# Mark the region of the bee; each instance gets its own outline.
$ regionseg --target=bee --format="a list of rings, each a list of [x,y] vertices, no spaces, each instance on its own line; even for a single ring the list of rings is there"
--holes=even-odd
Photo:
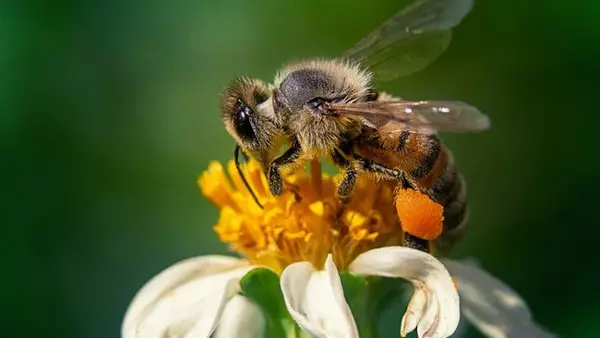
[[[238,168],[240,149],[258,160],[265,170],[272,195],[280,195],[284,188],[281,171],[299,165],[316,158],[328,158],[344,173],[336,193],[343,203],[348,203],[358,174],[365,173],[378,179],[397,182],[400,189],[414,189],[443,206],[443,232],[433,243],[439,251],[448,251],[464,234],[467,217],[466,183],[455,166],[452,154],[438,136],[437,132],[473,132],[486,130],[490,124],[489,118],[471,105],[458,101],[411,101],[377,90],[373,81],[388,81],[420,71],[438,58],[448,46],[451,38],[451,31],[472,8],[473,0],[416,0],[375,29],[338,58],[329,60],[319,59],[291,63],[280,70],[271,85],[255,79],[238,78],[224,92],[222,98],[222,118],[227,130],[236,140],[235,157]],[[430,241],[405,232],[404,245],[426,251],[431,251]],[[282,154],[277,152],[284,143],[289,145]]]

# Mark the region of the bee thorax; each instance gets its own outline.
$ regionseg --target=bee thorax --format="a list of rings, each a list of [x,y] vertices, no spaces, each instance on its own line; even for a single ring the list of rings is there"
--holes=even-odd
[[[308,112],[300,113],[296,120],[291,124],[303,150],[325,156],[331,153],[332,150],[339,146],[342,141],[343,136],[352,128],[352,124],[345,120],[338,117],[328,116],[317,116]]]

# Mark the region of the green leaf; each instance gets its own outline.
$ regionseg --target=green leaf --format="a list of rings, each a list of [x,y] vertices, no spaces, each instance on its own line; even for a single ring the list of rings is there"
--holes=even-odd
[[[368,302],[369,302],[367,289],[368,287],[367,279],[362,276],[356,275],[346,272],[341,272],[340,276],[346,300],[350,308],[359,331],[359,336],[362,338],[369,338],[374,337],[374,330],[375,326],[371,319],[371,315],[368,308]]]
[[[407,291],[412,290],[410,283],[402,279],[395,278],[375,277],[371,277],[369,278],[373,310],[374,312],[379,313],[383,312],[389,306],[391,302],[396,302],[401,301],[407,303],[407,299],[405,299],[407,295]]]
[[[402,315],[406,309],[412,291],[412,287],[410,283],[402,279],[390,278],[381,278],[373,281],[373,283],[377,283],[377,287],[372,287],[378,291],[372,294],[372,312],[377,320],[376,327],[377,325],[377,332],[382,332],[387,333],[386,338],[390,332],[394,334],[392,336],[398,337],[400,326],[400,322]],[[407,336],[410,337],[416,337],[416,331]]]
[[[240,281],[241,288],[243,295],[257,304],[261,309],[266,319],[266,326],[265,337],[270,338],[286,337],[289,330],[294,324],[286,309],[279,283],[279,278],[273,271],[263,268],[257,268],[248,272]]]
[[[359,330],[360,337],[364,338],[379,337],[378,331],[379,323],[382,314],[391,303],[399,300],[398,296],[405,292],[407,283],[400,279],[358,276],[347,272],[341,272],[340,275],[342,282],[345,297],[349,305]]]
[[[364,291],[366,284],[366,277],[358,275],[354,275],[348,272],[340,272],[340,276],[346,300],[350,302],[359,298]]]

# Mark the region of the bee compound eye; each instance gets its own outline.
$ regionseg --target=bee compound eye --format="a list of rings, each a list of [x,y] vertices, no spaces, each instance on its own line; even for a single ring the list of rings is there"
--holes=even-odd
[[[234,123],[235,129],[239,136],[241,138],[247,141],[252,141],[255,137],[254,130],[251,122],[253,111],[243,101],[239,99],[236,106],[236,112],[234,116]]]

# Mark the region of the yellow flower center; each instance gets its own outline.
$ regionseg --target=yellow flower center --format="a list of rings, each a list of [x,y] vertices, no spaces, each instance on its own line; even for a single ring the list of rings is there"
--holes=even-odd
[[[220,217],[214,229],[222,242],[228,243],[233,250],[248,258],[253,264],[267,267],[279,273],[289,264],[300,261],[308,261],[318,268],[322,267],[328,253],[332,253],[334,261],[339,269],[343,269],[359,254],[374,248],[402,244],[402,230],[394,206],[393,185],[383,182],[375,182],[367,177],[358,176],[351,200],[343,207],[336,196],[336,190],[342,175],[330,176],[321,172],[319,162],[311,163],[311,172],[299,171],[284,174],[284,193],[276,198],[270,194],[266,178],[257,162],[253,161],[242,165],[244,175],[264,208],[257,205],[238,174],[233,161],[229,161],[227,169],[228,176],[220,163],[213,161],[197,181],[203,194],[220,209]]]

